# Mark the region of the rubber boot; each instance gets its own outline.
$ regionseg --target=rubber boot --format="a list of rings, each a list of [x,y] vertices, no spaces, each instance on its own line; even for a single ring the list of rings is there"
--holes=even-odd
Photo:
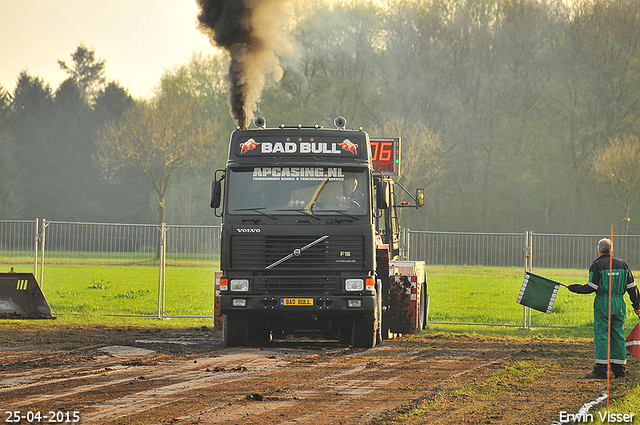
[[[584,378],[593,379],[607,379],[607,366],[603,364],[596,364],[594,367],[592,372],[586,374]]]
[[[611,364],[611,370],[615,376],[617,378],[621,378],[626,376],[626,369],[625,365],[621,364]]]

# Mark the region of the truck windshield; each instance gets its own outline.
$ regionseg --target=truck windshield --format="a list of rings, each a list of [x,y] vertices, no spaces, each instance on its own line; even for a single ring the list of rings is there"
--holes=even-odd
[[[247,215],[278,215],[288,214],[326,215],[331,214],[365,216],[369,209],[369,183],[367,170],[336,167],[302,167],[256,167],[232,169],[227,175],[228,183],[228,213]]]

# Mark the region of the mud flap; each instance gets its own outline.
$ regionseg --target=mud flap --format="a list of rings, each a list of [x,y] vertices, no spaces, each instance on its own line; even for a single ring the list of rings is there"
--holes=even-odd
[[[31,273],[12,273],[0,273],[0,319],[56,319],[51,315],[51,310],[33,274]]]

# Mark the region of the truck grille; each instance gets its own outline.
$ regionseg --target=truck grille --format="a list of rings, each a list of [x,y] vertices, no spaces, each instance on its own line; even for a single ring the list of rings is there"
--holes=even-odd
[[[331,293],[337,290],[339,281],[339,276],[334,276],[257,276],[256,279],[258,291],[275,295],[285,295],[293,292],[297,295],[322,295],[326,293]]]
[[[272,268],[273,272],[297,270],[302,271],[324,270],[331,269],[343,271],[354,270],[362,270],[364,263],[364,237],[357,235],[332,235],[323,241],[307,249],[298,256],[293,257]],[[235,270],[264,270],[268,266],[299,249],[316,240],[320,236],[294,236],[244,235],[236,235],[231,238],[231,268]]]

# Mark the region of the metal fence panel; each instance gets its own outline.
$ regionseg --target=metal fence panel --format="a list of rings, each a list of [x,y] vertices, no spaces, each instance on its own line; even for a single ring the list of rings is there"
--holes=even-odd
[[[163,317],[212,317],[214,313],[214,273],[219,269],[221,226],[205,226],[167,225],[165,279],[164,292],[161,312]]]
[[[47,263],[54,264],[63,259],[67,261],[84,259],[87,263],[96,262],[103,262],[107,260],[118,260],[126,263],[137,258],[143,261],[155,260],[158,253],[160,236],[159,225],[103,223],[48,221],[43,221],[46,249]]]
[[[524,233],[472,233],[450,232],[420,231],[410,231],[409,246],[409,257],[413,259],[420,259],[430,265],[469,266],[511,267],[523,264]]]
[[[40,280],[55,313],[90,313],[158,317],[209,317],[213,315],[214,273],[218,265],[220,226],[177,226],[141,224],[89,223],[51,221],[43,223],[42,238],[43,242],[42,261],[47,266],[42,268]]]
[[[427,268],[427,280],[429,299],[429,323],[452,324],[524,326],[522,307],[515,303],[518,288],[512,288],[513,293],[504,293],[503,282],[496,284],[496,278],[512,280],[516,286],[523,275],[526,241],[526,235],[522,233],[479,233],[416,231],[409,231],[409,246],[408,251],[409,259],[415,261],[425,261]],[[486,309],[487,299],[492,307]],[[480,303],[476,301],[480,298],[484,300]]]
[[[590,235],[533,233],[533,245],[532,250],[533,264],[538,268],[583,269],[588,269],[591,263],[597,256],[597,242],[604,237],[610,237],[610,235]],[[638,270],[640,266],[640,237],[636,235],[614,235],[614,256],[624,259],[632,270]]]
[[[192,225],[168,225],[167,255],[169,259],[173,258],[178,259],[188,259],[192,261],[210,261],[215,258],[219,259],[221,230],[220,226]]]
[[[557,280],[572,279],[571,284],[577,279],[586,284],[588,267],[597,256],[597,243],[604,235],[538,234],[532,232],[520,233],[477,233],[409,231],[408,242],[409,260],[426,261],[431,322],[519,326],[528,327],[533,323],[540,327],[550,323],[549,316],[543,313],[527,311],[515,301],[521,285],[525,268],[544,274]],[[562,287],[553,310],[558,314],[570,303],[581,303],[577,307],[572,304],[572,311],[577,309],[580,317],[566,317],[566,323],[570,325],[588,326],[592,324],[591,302],[586,299],[578,300],[570,295]],[[614,235],[614,255],[625,260],[633,271],[640,268],[640,236]],[[478,307],[474,301],[482,298],[492,308]],[[530,264],[525,257],[531,254]]]
[[[42,237],[42,262],[40,284],[55,314],[89,313],[158,317],[159,271],[159,250],[160,232],[157,225],[49,221],[43,220]]]
[[[479,265],[493,267],[519,267],[524,265],[524,255],[526,244],[525,233],[491,233],[416,231],[409,231],[409,258],[422,260],[431,265],[468,266]],[[533,265],[537,268],[583,269],[588,267],[597,256],[597,242],[608,235],[549,234],[532,232],[532,245],[531,249]],[[640,268],[640,235],[614,235],[614,255],[625,260],[632,270]]]
[[[134,315],[157,317],[209,317],[213,316],[214,272],[219,269],[220,243],[220,226],[208,226],[63,222],[43,220],[40,235],[37,220],[0,220],[0,264],[5,270],[28,271],[32,268],[37,277],[38,241],[41,241],[40,283],[55,313],[86,313]],[[562,270],[584,271],[585,280],[588,267],[597,255],[596,245],[601,235],[571,235],[536,233],[494,233],[411,231],[404,231],[402,252],[408,259],[426,261],[431,322],[525,326],[528,320],[521,306],[515,303],[528,253],[533,269],[562,275]],[[632,270],[640,270],[640,236],[614,235],[614,254],[627,262]],[[454,303],[462,303],[467,313],[471,312],[472,321],[458,317]],[[479,296],[491,298],[492,309],[480,308],[475,302]],[[507,291],[495,282],[503,278],[510,282]],[[534,321],[544,324],[544,317],[534,312]]]
[[[7,272],[11,271],[20,272],[30,272],[37,273],[38,226],[38,219],[33,220],[0,220],[0,260],[1,272]]]

